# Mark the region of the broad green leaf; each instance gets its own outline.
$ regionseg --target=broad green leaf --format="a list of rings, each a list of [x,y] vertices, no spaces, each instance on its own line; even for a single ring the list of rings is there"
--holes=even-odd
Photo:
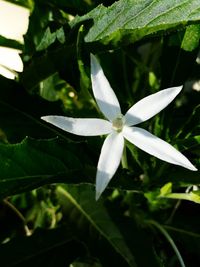
[[[186,51],[192,51],[199,46],[200,32],[200,25],[198,24],[196,25],[192,25],[188,26],[184,35],[183,42],[182,40],[181,48],[185,50]]]
[[[77,258],[82,256],[86,253],[83,244],[79,242],[69,229],[64,227],[50,230],[39,229],[34,232],[32,236],[26,237],[21,236],[10,241],[5,244],[0,245],[0,249],[1,267],[12,266],[18,267],[25,266],[35,267],[36,266],[41,267],[45,266],[52,267],[57,266],[59,267],[68,266]]]
[[[106,239],[117,253],[127,262],[129,267],[136,267],[135,259],[125,241],[122,234],[120,232],[117,227],[112,221],[101,200],[97,202],[95,200],[95,196],[94,187],[88,185],[76,186],[71,186],[66,185],[63,187],[58,187],[58,193],[64,197],[63,200],[64,202],[64,198],[68,199],[84,216],[89,222],[97,231],[100,235]]]
[[[81,17],[76,17],[71,23],[72,27],[89,20],[91,20],[92,25],[84,40],[88,43],[99,41],[104,44],[111,44],[115,46],[123,45],[135,42],[146,36],[164,31],[171,30],[186,26],[188,22],[194,23],[200,20],[200,15],[199,11],[200,7],[200,2],[197,0],[186,1],[180,0],[173,1],[159,0],[155,1],[149,0],[121,0],[108,7],[100,5],[87,14]]]
[[[75,154],[78,154],[78,148],[75,144],[71,145],[58,139],[58,138],[50,140],[37,140],[26,138],[20,143],[12,145],[8,144],[6,145],[0,144],[0,196],[2,197],[26,191],[40,186],[45,184],[59,182],[77,182],[77,178],[80,178],[79,183],[84,175],[82,171],[83,169],[82,165]],[[78,169],[81,173],[77,174]]]

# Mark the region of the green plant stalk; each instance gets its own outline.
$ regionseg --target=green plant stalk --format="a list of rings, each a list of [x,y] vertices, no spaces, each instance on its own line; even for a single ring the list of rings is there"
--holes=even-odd
[[[77,61],[80,74],[80,89],[81,87],[80,95],[83,99],[87,100],[97,111],[100,115],[101,113],[89,90],[88,90],[91,84],[90,80],[85,70],[84,63],[82,59],[81,52],[82,54],[82,47],[84,44],[84,35],[85,37],[84,29],[84,25],[82,24],[79,29],[77,39],[76,45]]]
[[[128,169],[127,152],[126,154],[126,146],[125,144],[123,151],[121,162],[122,166],[122,168]]]
[[[164,227],[155,221],[153,220],[149,220],[146,222],[156,227],[165,237],[172,247],[180,263],[181,267],[186,267],[186,266],[180,253],[176,245],[171,237],[168,233],[164,228]]]

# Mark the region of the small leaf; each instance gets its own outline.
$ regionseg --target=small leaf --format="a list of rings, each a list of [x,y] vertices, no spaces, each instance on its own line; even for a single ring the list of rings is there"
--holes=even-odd
[[[199,46],[200,32],[200,25],[189,25],[186,30],[181,46],[181,48],[185,50],[186,51],[192,51]]]
[[[37,46],[36,49],[37,51],[41,51],[47,48],[52,44],[55,42],[56,38],[56,34],[55,32],[51,33],[49,26],[44,33],[44,34],[40,42]]]
[[[65,42],[65,35],[63,27],[62,27],[56,31],[56,36],[58,40],[61,44],[64,44]]]
[[[161,197],[168,195],[170,192],[171,194],[172,188],[172,183],[170,182],[166,184],[160,189],[160,196],[163,196]]]

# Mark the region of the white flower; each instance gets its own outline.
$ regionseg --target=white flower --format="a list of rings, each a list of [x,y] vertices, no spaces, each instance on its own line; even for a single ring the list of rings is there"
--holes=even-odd
[[[170,88],[161,91],[144,98],[131,107],[124,116],[121,113],[121,109],[117,98],[108,81],[105,76],[101,67],[94,55],[91,55],[91,72],[92,88],[97,104],[107,120],[101,119],[95,119],[91,118],[87,119],[63,117],[64,116],[44,116],[42,119],[66,131],[77,135],[86,136],[108,135],[105,140],[101,150],[100,157],[98,162],[96,178],[96,199],[98,199],[115,173],[120,163],[124,146],[124,138],[146,152],[160,159],[170,163],[182,166],[193,171],[197,170],[186,157],[169,144],[161,139],[153,135],[144,129],[134,126],[147,120],[155,115],[167,106],[177,95],[181,91],[182,86]]]
[[[28,28],[29,18],[30,11],[28,9],[15,4],[10,3],[6,1],[0,1],[0,35],[10,39],[16,40],[23,43],[23,36],[26,32]],[[23,51],[17,49],[5,47],[0,46],[0,74],[10,79],[15,79],[17,72],[23,72],[23,63],[19,54]]]

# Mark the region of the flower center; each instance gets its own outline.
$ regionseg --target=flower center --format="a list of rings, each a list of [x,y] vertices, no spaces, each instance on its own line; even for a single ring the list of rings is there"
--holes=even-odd
[[[124,119],[123,115],[120,114],[119,116],[115,118],[112,122],[112,127],[115,131],[120,132],[122,131],[124,124]]]

